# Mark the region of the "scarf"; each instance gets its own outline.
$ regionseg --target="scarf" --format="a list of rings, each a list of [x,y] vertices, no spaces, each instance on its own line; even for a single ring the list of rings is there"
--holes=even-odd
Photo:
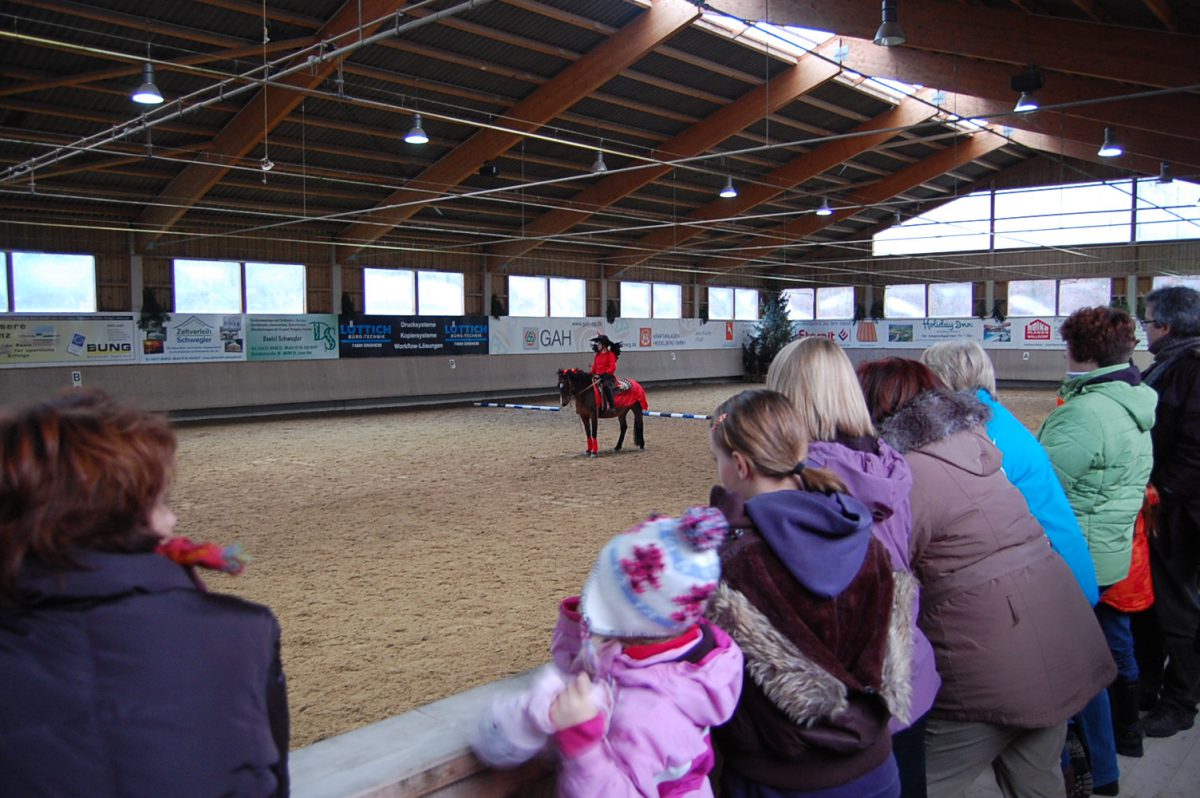
[[[235,575],[240,574],[246,564],[251,558],[243,552],[239,543],[225,548],[210,542],[196,542],[184,537],[174,537],[162,542],[157,548],[155,552],[180,565],[189,566],[198,566]]]
[[[1146,384],[1154,388],[1177,359],[1191,350],[1200,348],[1200,336],[1180,336],[1169,333],[1152,344],[1149,349],[1155,356],[1155,360],[1143,375],[1143,379]]]

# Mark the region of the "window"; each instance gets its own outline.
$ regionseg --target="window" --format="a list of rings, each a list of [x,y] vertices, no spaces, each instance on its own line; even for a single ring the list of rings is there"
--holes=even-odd
[[[995,195],[995,248],[1000,249],[1122,242],[1130,241],[1132,181],[1125,180],[1111,183],[1097,183],[999,191]]]
[[[991,198],[989,192],[982,192],[951,201],[918,216],[882,231],[874,236],[872,249],[875,256],[971,250],[987,250],[990,245],[990,228]]]
[[[655,283],[652,287],[652,318],[669,318],[678,319],[682,318],[682,286],[671,284],[661,284]]]
[[[428,271],[418,271],[417,277],[418,314],[425,315],[460,316],[464,314],[465,303],[464,294],[464,277],[463,273]]]
[[[925,286],[921,284],[908,284],[906,285],[887,285],[884,290],[884,318],[922,318],[926,316]]]
[[[252,314],[304,314],[306,291],[306,268],[300,264],[247,263],[245,264],[246,312]]]
[[[936,283],[928,285],[928,317],[959,317],[966,318],[972,316],[972,284],[968,282],[962,283]]]
[[[406,270],[366,268],[364,272],[364,312],[373,315],[416,315],[414,271]]]
[[[806,321],[815,319],[815,290],[810,288],[803,289],[784,289],[783,294],[783,299],[788,311],[789,319],[794,321],[799,320]]]
[[[8,274],[8,260],[7,253],[0,253],[3,258],[5,268],[0,274],[0,312],[5,312],[10,310],[8,286],[9,285]]]
[[[818,288],[816,294],[816,319],[852,319],[854,315],[854,291],[852,286]]]
[[[509,298],[509,312],[511,316],[552,317],[586,317],[586,282],[581,279],[510,276],[508,280]]]
[[[175,296],[175,311],[179,313],[242,313],[241,263],[229,261],[209,261],[176,259],[173,263],[173,280]]]
[[[1189,276],[1189,277],[1169,275],[1163,276],[1154,276],[1152,283],[1153,289],[1171,286],[1182,286],[1191,288],[1200,292],[1200,277]]]
[[[742,320],[757,320],[759,316],[759,292],[755,289],[736,288],[734,298],[735,319]]]
[[[535,317],[547,317],[547,278],[520,276],[513,275],[508,277],[509,305],[510,316]]]
[[[625,318],[651,318],[652,308],[652,295],[650,283],[622,282],[620,286],[621,316]]]
[[[586,317],[586,285],[583,279],[549,278],[549,293],[550,315],[554,317]]]
[[[1192,238],[1200,238],[1200,205],[1196,204],[1197,191],[1200,185],[1178,179],[1164,185],[1151,179],[1138,183],[1136,240],[1143,241],[1170,240]]]
[[[13,312],[96,312],[96,284],[94,258],[89,255],[73,255],[46,253],[13,252],[11,258],[12,293],[11,304]],[[8,310],[10,299],[6,270],[0,273],[5,283],[0,293],[0,309]]]
[[[1008,314],[1015,316],[1054,316],[1056,308],[1056,282],[1052,280],[1019,280],[1010,282],[1008,286]]]
[[[1067,316],[1079,309],[1087,307],[1106,306],[1111,303],[1111,280],[1107,278],[1084,278],[1080,279],[1066,279],[1059,281],[1058,294],[1058,315]]]
[[[708,318],[712,320],[732,320],[734,316],[734,293],[732,288],[709,287],[707,291],[708,299]]]

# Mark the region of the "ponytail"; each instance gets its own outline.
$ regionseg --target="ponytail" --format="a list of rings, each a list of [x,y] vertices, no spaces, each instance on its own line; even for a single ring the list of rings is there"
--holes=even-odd
[[[806,491],[827,494],[836,492],[841,493],[850,493],[843,480],[832,471],[827,469],[809,467],[794,471],[801,489]]]

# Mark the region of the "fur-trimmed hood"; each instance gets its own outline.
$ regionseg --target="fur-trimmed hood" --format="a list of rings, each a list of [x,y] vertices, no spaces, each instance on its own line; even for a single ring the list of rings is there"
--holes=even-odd
[[[945,439],[960,431],[985,425],[992,411],[969,391],[955,392],[932,390],[922,394],[883,422],[880,429],[881,436],[894,448],[901,453],[907,453]]]

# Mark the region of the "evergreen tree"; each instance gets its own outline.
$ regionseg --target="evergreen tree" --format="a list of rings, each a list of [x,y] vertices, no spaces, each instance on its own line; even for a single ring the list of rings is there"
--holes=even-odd
[[[746,379],[757,381],[763,380],[772,362],[781,349],[792,340],[793,332],[787,306],[781,290],[769,290],[764,292],[761,316],[757,333],[751,336],[743,347],[743,365]]]

